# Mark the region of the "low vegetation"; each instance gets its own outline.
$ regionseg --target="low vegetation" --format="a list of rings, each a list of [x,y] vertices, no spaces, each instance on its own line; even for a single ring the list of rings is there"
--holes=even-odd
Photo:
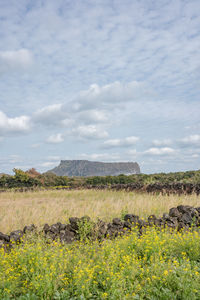
[[[195,195],[168,195],[140,193],[122,191],[100,190],[72,190],[68,191],[64,190],[45,190],[43,191],[29,191],[25,193],[17,193],[13,191],[9,191],[5,193],[0,193],[0,232],[8,233],[14,230],[23,228],[25,226],[33,223],[39,227],[46,223],[53,224],[57,222],[66,223],[70,217],[74,216],[79,217],[86,215],[90,216],[91,219],[95,221],[99,218],[107,222],[112,220],[113,218],[120,217],[127,213],[133,213],[141,217],[146,218],[153,213],[159,218],[164,212],[168,212],[170,208],[181,204],[190,205],[195,207],[200,206],[199,200],[199,196]]]
[[[37,238],[13,248],[10,253],[5,253],[1,248],[0,255],[0,299],[101,299],[200,299],[200,236],[198,231],[177,233],[172,233],[168,231],[158,231],[154,228],[150,228],[139,238],[137,232],[133,232],[129,235],[111,241],[107,240],[103,242],[83,243],[79,242],[71,245],[63,245],[58,242],[49,245],[42,239]]]
[[[52,173],[47,173],[41,174],[34,169],[31,169],[25,172],[19,169],[14,169],[14,175],[10,175],[2,174],[0,177],[0,188],[3,189],[18,188],[22,187],[31,188],[42,187],[46,188],[51,187],[69,188],[86,187],[90,186],[97,187],[101,185],[108,186],[122,184],[131,184],[146,185],[158,183],[163,184],[185,183],[198,184],[200,183],[200,170],[196,171],[181,172],[171,173],[149,174],[151,175],[143,174],[139,174],[131,175],[127,176],[122,174],[117,176],[104,176],[82,177],[76,177],[58,176]]]
[[[114,239],[97,240],[93,241],[87,238],[90,224],[84,224],[78,230],[80,238],[71,244],[62,243],[58,240],[50,241],[41,234],[30,234],[28,238],[24,236],[23,242],[19,244],[14,243],[10,251],[0,248],[0,299],[42,300],[59,299],[112,299],[164,299],[168,300],[175,299],[200,299],[200,227],[179,231],[166,228],[148,227],[140,235],[137,228],[122,236]],[[54,190],[28,191],[24,193],[17,193],[12,190],[0,194],[0,231],[7,233],[33,223],[38,226],[39,231],[45,223],[52,224],[58,222],[67,223],[69,217],[81,217],[88,214],[95,223],[100,218],[107,222],[114,218],[121,218],[128,213],[132,213],[146,219],[149,215],[154,214],[159,217],[173,207],[183,204],[196,207],[200,206],[199,196],[195,194],[189,195],[165,195],[106,190]]]

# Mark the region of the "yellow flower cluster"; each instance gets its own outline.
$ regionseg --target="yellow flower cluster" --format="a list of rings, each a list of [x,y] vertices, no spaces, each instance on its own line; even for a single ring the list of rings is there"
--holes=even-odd
[[[63,245],[57,242],[49,244],[41,237],[37,238],[31,242],[27,241],[20,245],[13,247],[8,253],[0,248],[0,299],[10,299],[29,294],[36,298],[43,299],[86,299],[173,299],[175,294],[178,299],[200,299],[200,234],[196,231],[178,233],[167,230],[160,230],[152,227],[146,229],[143,235],[139,237],[137,231],[114,240],[107,240],[103,242],[83,243],[78,242],[71,245]]]

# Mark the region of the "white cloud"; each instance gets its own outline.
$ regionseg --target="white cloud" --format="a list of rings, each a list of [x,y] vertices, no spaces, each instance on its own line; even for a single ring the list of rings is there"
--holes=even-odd
[[[51,161],[59,161],[60,159],[60,157],[58,156],[48,156],[46,159],[46,160]]]
[[[88,89],[80,92],[70,99],[68,99],[62,103],[49,105],[40,109],[34,113],[32,119],[35,124],[39,123],[48,126],[53,126],[74,127],[74,125],[79,126],[91,125],[92,126],[99,123],[108,125],[113,118],[117,109],[119,104],[123,105],[124,102],[134,101],[138,99],[139,95],[138,93],[142,92],[143,94],[144,89],[143,84],[135,81],[124,83],[118,81],[106,85],[100,86],[96,84],[91,85]]]
[[[199,154],[194,154],[193,153],[192,158],[199,158]]]
[[[31,65],[33,61],[33,57],[31,52],[27,49],[18,49],[20,50],[12,51],[0,51],[0,72],[5,72],[9,70],[13,70],[22,68],[26,68],[30,66]]]
[[[30,144],[30,148],[31,148],[35,149],[40,147],[42,145],[38,143],[36,143],[31,145]]]
[[[68,118],[61,120],[60,123],[61,127],[70,128],[74,126],[75,124],[75,118],[73,119],[68,117]]]
[[[110,139],[112,140],[108,140],[103,143],[103,144],[105,148],[107,147],[109,148],[112,147],[110,148],[115,147],[119,147],[121,142],[121,140],[119,139]]]
[[[9,163],[13,164],[18,163],[19,163],[23,162],[22,157],[18,155],[10,155],[10,157],[8,159]]]
[[[137,143],[139,139],[139,137],[131,136],[129,137],[127,137],[123,139],[111,139],[104,142],[102,146],[104,148],[110,148],[125,147],[129,147]]]
[[[156,148],[151,148],[143,152],[146,154],[157,155],[170,155],[175,153],[176,151],[175,149],[167,147],[159,148],[158,148],[154,147]]]
[[[58,134],[54,134],[50,136],[46,139],[46,142],[52,144],[56,144],[60,143],[64,141],[63,135],[60,133],[56,133]]]
[[[168,146],[172,144],[172,140],[171,139],[167,139],[159,140],[155,139],[154,141],[153,139],[153,145],[156,146]]]
[[[112,154],[104,153],[95,153],[91,154],[80,154],[80,157],[83,159],[95,161],[95,160],[98,161],[116,161],[120,159],[120,155],[117,153],[110,153]]]
[[[139,154],[136,149],[131,149],[127,151],[127,153],[129,156],[133,156],[134,157],[138,154]]]
[[[138,100],[141,95],[145,91],[143,83],[135,81],[124,83],[118,81],[102,86],[97,85],[99,84],[92,84],[88,90],[82,91],[73,99],[73,106],[74,111],[79,111],[97,108],[99,107],[103,107],[105,108],[111,105],[117,105],[121,103]]]
[[[90,109],[92,110],[89,110],[82,112],[78,114],[77,118],[87,124],[90,123],[104,123],[108,121],[108,112],[100,110]]]
[[[12,118],[7,117],[6,114],[1,111],[0,112],[0,135],[3,136],[12,135],[18,133],[18,134],[23,133],[25,133],[29,131],[31,127],[30,118],[27,116],[23,116]]]
[[[67,116],[67,112],[62,110],[62,104],[52,104],[54,105],[47,106],[40,109],[34,113],[32,118],[33,120],[33,122],[42,124],[47,126],[51,126],[60,125],[62,120],[65,120]]]
[[[85,111],[79,112],[74,111],[71,106],[75,105],[73,100],[72,102],[64,104],[55,104],[48,106],[44,107],[40,109],[34,113],[32,119],[35,124],[42,124],[49,127],[54,126],[61,127],[65,127],[69,128],[74,127],[75,123],[77,125],[84,124],[89,125],[87,124],[105,123],[108,121],[108,117],[109,113],[107,111],[98,109],[89,109]]]
[[[199,147],[200,145],[200,135],[196,134],[195,135],[191,135],[182,139],[179,140],[179,144],[184,147]]]
[[[77,135],[79,138],[88,139],[100,139],[107,138],[108,136],[108,132],[103,129],[100,128],[95,125],[83,125],[76,128],[77,129],[72,130],[73,135]]]
[[[122,143],[126,145],[130,145],[130,146],[135,144],[135,143],[139,141],[139,137],[131,136],[130,137],[126,137],[123,141],[122,139]]]
[[[58,165],[59,161],[55,162],[57,161],[52,162],[52,161],[48,162],[45,162],[39,165],[39,166],[44,167],[53,167]]]

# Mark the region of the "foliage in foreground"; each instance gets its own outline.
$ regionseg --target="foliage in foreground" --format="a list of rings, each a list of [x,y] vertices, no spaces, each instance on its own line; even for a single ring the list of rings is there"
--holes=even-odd
[[[0,257],[0,299],[109,299],[200,299],[200,232],[190,232],[174,233],[164,230],[160,232],[154,228],[149,228],[140,238],[136,232],[115,240],[107,240],[102,243],[76,243],[64,246],[57,242],[46,244],[42,238],[34,238],[12,249],[11,253],[5,253],[1,248]]]

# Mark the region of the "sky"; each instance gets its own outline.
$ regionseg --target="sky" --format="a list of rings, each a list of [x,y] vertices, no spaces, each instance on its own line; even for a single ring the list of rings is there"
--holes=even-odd
[[[131,161],[139,163],[142,173],[172,172],[200,169],[200,14],[200,0],[194,0],[47,0],[0,0],[0,172],[12,173],[13,168],[28,169],[34,167],[40,172],[44,172],[58,165],[61,159],[83,159],[108,162]]]

